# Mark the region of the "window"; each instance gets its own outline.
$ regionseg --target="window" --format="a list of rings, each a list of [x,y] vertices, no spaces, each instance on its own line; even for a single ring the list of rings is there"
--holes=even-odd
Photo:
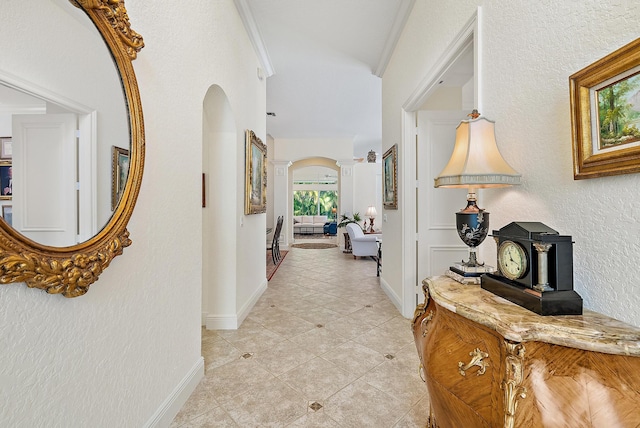
[[[337,191],[313,190],[297,190],[293,192],[293,215],[297,216],[302,215],[326,215],[331,219],[337,219],[337,211],[338,193]],[[337,210],[334,212],[334,208]]]

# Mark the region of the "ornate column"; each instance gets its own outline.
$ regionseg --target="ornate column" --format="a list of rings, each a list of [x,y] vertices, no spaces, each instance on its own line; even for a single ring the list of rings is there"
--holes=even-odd
[[[547,291],[551,291],[554,289],[549,285],[548,278],[548,252],[552,245],[548,243],[544,243],[534,242],[533,244],[536,249],[538,253],[538,283],[533,287],[537,290],[542,292]]]
[[[353,214],[354,210],[354,166],[356,162],[352,159],[347,159],[343,160],[337,160],[336,165],[340,167],[339,196],[339,202],[338,223],[341,214],[348,213]],[[340,246],[344,246],[344,238],[343,233],[347,231],[343,228],[338,230],[338,241]]]
[[[274,167],[273,181],[272,185],[274,190],[273,195],[274,200],[273,203],[274,228],[276,220],[280,215],[284,216],[284,220],[280,243],[281,247],[285,247],[289,245],[290,239],[292,236],[291,217],[292,213],[289,204],[291,199],[288,176],[288,169],[293,163],[288,160],[273,160],[272,163]]]

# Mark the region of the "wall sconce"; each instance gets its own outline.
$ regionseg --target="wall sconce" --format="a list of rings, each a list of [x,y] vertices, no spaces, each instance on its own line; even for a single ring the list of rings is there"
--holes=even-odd
[[[507,163],[500,154],[495,137],[495,122],[480,116],[476,109],[469,115],[470,119],[461,121],[456,130],[456,139],[452,155],[445,167],[435,180],[434,187],[468,188],[467,206],[455,214],[458,234],[462,241],[469,247],[470,256],[468,262],[457,263],[449,269],[462,278],[474,278],[463,282],[477,282],[481,274],[494,271],[494,268],[478,263],[476,255],[476,247],[482,243],[487,236],[489,225],[489,213],[477,206],[476,189],[502,187],[520,184],[521,175],[511,167]]]
[[[374,232],[374,228],[373,227],[374,223],[374,219],[377,214],[376,207],[372,205],[367,208],[365,215],[366,216],[370,218],[370,226],[368,232]]]

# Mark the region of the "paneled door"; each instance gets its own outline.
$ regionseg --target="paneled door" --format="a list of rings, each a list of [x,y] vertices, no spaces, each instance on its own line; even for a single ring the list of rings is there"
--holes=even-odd
[[[75,114],[34,114],[32,115],[13,115],[12,127],[13,137],[13,193],[12,197],[13,211],[13,226],[18,232],[39,243],[52,246],[68,246],[76,243],[78,231],[77,214],[77,183],[76,139],[77,119]]]
[[[446,188],[434,188],[434,179],[446,165],[452,153],[455,140],[456,127],[462,119],[466,119],[467,112],[455,111],[418,111],[417,117],[418,127],[416,145],[417,178],[418,182],[417,197],[417,287],[418,296],[422,295],[420,288],[422,280],[429,276],[442,275],[451,264],[468,258],[468,248],[459,238],[456,229],[456,218],[455,213],[466,206],[466,189]]]

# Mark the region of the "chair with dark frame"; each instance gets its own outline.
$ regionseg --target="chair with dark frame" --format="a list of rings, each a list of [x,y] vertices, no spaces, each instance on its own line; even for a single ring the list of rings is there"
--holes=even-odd
[[[281,255],[279,245],[279,240],[283,223],[284,217],[282,216],[278,216],[277,223],[274,231],[271,248],[273,263],[277,265],[281,259]]]

